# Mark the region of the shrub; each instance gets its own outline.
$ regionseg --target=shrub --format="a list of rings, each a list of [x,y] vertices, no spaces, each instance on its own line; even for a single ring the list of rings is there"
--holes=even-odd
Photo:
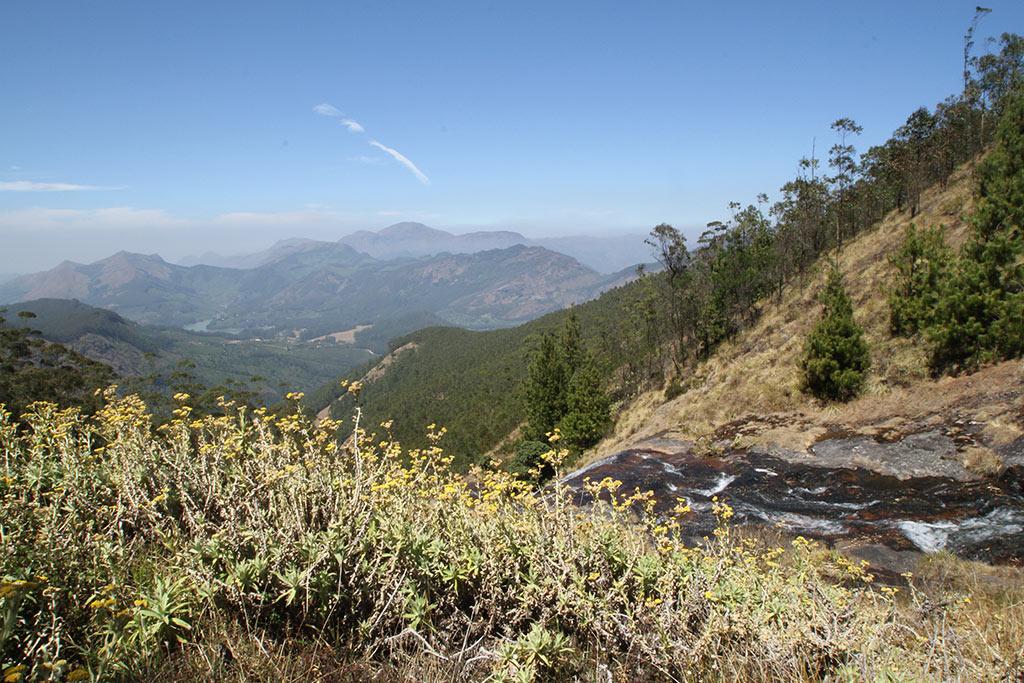
[[[555,472],[548,462],[541,457],[552,448],[543,442],[531,440],[522,440],[517,444],[513,458],[508,467],[508,471],[519,480],[537,483],[542,483],[550,479]]]
[[[869,351],[861,329],[854,320],[852,305],[846,293],[838,267],[833,266],[821,298],[824,308],[823,317],[812,330],[806,342],[802,364],[806,389],[818,398],[840,401],[849,400],[858,394],[862,387],[870,364]]]
[[[95,419],[42,402],[31,406],[23,433],[0,409],[0,525],[0,666],[8,680],[282,680],[309,680],[347,660],[360,665],[365,679],[387,663],[405,663],[420,676],[462,680],[625,680],[994,679],[1014,676],[1015,641],[993,650],[960,637],[976,627],[960,600],[941,600],[901,615],[889,586],[874,592],[864,568],[799,537],[788,548],[738,537],[727,523],[733,510],[718,500],[713,506],[722,523],[706,546],[686,545],[687,506],[656,516],[649,492],[620,493],[611,479],[586,484],[587,508],[569,503],[575,493],[556,483],[539,493],[501,472],[475,470],[468,479],[453,474],[438,443],[444,430],[431,431],[432,447],[406,452],[359,429],[343,445],[334,438],[339,424],[223,405],[224,415],[193,419],[188,397],[180,394],[174,420],[157,430],[140,399],[110,393]]]

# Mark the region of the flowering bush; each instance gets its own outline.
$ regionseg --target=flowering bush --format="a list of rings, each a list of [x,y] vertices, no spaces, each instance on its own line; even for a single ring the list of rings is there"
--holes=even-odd
[[[31,405],[22,431],[0,407],[0,660],[4,681],[43,680],[310,678],[327,660],[351,664],[350,677],[397,665],[418,677],[511,680],[566,679],[638,680],[858,678],[902,672],[981,678],[1006,674],[1010,665],[937,654],[917,639],[932,633],[898,615],[894,588],[873,590],[864,568],[800,538],[785,548],[741,536],[727,524],[733,510],[723,501],[714,504],[722,525],[705,546],[689,547],[681,541],[689,506],[682,500],[671,517],[656,517],[649,493],[624,491],[611,479],[586,485],[595,502],[584,508],[571,504],[568,490],[557,484],[539,492],[502,472],[478,469],[465,478],[453,473],[440,443],[445,429],[430,425],[430,448],[406,451],[390,438],[388,422],[374,435],[357,423],[344,443],[335,438],[341,425],[328,420],[314,424],[300,413],[280,417],[220,402],[226,416],[191,419],[188,395],[178,395],[174,420],[155,430],[141,400],[108,390],[103,408],[92,419],[45,402]],[[556,469],[567,453],[553,447],[544,457]],[[943,613],[943,628],[956,628],[952,606]],[[276,660],[264,675],[256,662]]]

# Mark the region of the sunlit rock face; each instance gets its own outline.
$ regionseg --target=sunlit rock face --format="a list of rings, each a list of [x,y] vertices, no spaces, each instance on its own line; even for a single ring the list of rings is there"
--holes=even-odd
[[[971,479],[951,457],[950,447],[939,434],[916,434],[892,441],[877,441],[859,436],[838,437],[819,442],[807,453],[769,449],[727,450],[719,456],[696,455],[692,443],[662,439],[652,439],[567,475],[562,481],[577,490],[580,504],[590,502],[582,484],[608,477],[624,482],[619,492],[652,491],[657,501],[656,511],[667,514],[683,498],[693,510],[683,518],[685,531],[696,542],[713,531],[716,521],[711,509],[714,496],[735,509],[735,524],[761,525],[838,544],[880,545],[895,551],[934,552],[945,549],[962,557],[1005,563],[1018,563],[1024,560],[1024,467],[1008,467],[999,478]]]

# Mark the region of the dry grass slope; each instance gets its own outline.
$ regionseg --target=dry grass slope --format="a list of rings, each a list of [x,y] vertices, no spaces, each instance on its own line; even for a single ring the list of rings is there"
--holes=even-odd
[[[667,403],[661,390],[644,393],[620,414],[614,433],[590,454],[588,460],[599,458],[659,433],[681,438],[702,438],[732,420],[776,414],[784,417],[754,439],[802,450],[835,424],[864,434],[936,418],[954,409],[987,423],[993,446],[1021,436],[1021,386],[1024,376],[1019,362],[1002,363],[971,376],[933,380],[928,377],[925,353],[918,342],[890,336],[887,295],[895,276],[888,257],[897,250],[909,225],[945,225],[947,243],[958,248],[966,239],[970,228],[965,218],[973,205],[971,168],[963,167],[950,179],[946,188],[934,187],[924,194],[919,214],[912,220],[907,212],[895,212],[842,247],[840,263],[858,322],[863,326],[871,348],[872,366],[864,396],[846,405],[824,405],[801,392],[799,362],[805,338],[821,312],[816,298],[825,280],[824,262],[802,281],[789,284],[780,299],[764,302],[759,320],[682,380],[685,392]],[[795,423],[789,428],[776,426],[788,422]]]

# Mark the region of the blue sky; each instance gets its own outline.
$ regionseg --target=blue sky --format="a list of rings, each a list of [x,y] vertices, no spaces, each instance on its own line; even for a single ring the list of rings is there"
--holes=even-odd
[[[419,220],[452,231],[503,226],[536,236],[584,233],[644,232],[659,221],[694,228],[722,216],[729,200],[748,201],[785,183],[817,137],[819,151],[831,144],[830,121],[847,114],[864,126],[861,147],[883,140],[916,106],[932,104],[959,88],[961,38],[976,2],[578,2],[143,2],[7,0],[0,7],[0,223],[7,247],[0,255],[0,272],[47,268],[65,257],[89,261],[121,248],[176,257],[208,249],[241,253],[292,235],[334,239],[356,228],[376,229],[399,220]],[[981,39],[1006,31],[1024,32],[1024,2],[999,0],[981,26]],[[315,113],[320,103],[336,108],[334,116]],[[363,132],[352,132],[342,119],[356,121]]]

